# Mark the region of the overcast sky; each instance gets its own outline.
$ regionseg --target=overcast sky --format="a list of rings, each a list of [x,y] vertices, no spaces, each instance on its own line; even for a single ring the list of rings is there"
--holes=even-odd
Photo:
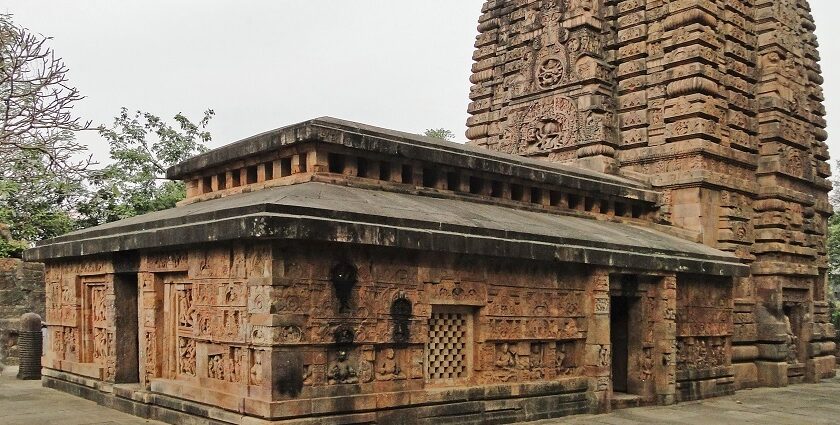
[[[73,0],[0,0],[0,11],[15,14],[15,21],[36,32],[55,38],[51,44],[70,68],[70,79],[87,97],[78,107],[79,115],[96,123],[109,124],[121,106],[146,111],[169,118],[180,111],[197,121],[204,109],[213,108],[217,114],[212,123],[213,148],[270,129],[325,115],[411,132],[440,127],[452,129],[460,142],[464,140],[471,60],[477,21],[483,0],[281,0],[269,1]],[[840,109],[840,0],[811,0],[821,47],[832,158],[840,158]],[[102,161],[107,157],[107,145],[93,133],[80,137]]]

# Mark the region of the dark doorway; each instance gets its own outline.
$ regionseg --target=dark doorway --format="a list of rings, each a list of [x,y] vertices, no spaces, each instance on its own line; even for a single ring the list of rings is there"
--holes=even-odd
[[[612,380],[614,392],[628,392],[628,375],[629,343],[629,326],[630,320],[629,313],[630,305],[628,297],[619,296],[611,298],[610,317],[610,337],[612,348]]]
[[[116,326],[114,346],[116,358],[115,377],[115,383],[119,384],[132,383],[139,383],[139,353],[138,330],[138,281],[136,273],[121,273],[115,275],[114,286],[115,302],[115,318]]]

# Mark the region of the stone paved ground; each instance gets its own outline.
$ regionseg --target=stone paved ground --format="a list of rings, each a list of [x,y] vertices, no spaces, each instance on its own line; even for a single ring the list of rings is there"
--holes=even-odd
[[[21,381],[14,378],[18,368],[7,367],[0,375],[0,425],[51,425],[55,424],[68,425],[111,425],[115,424],[126,425],[165,425],[160,422],[147,420],[100,406],[93,402],[51,389],[43,388],[40,381]]]
[[[635,425],[672,424],[789,424],[793,425],[832,424],[840,424],[840,377],[826,380],[819,384],[804,384],[775,389],[767,388],[739,391],[736,395],[663,407],[650,407],[620,410],[605,415],[582,415],[569,418],[531,422],[526,425],[585,424]]]
[[[840,423],[840,378],[834,378],[817,385],[796,385],[779,389],[765,388],[738,392],[735,396],[724,397],[697,402],[682,403],[674,406],[627,409],[603,415],[583,415],[560,419],[532,422],[528,425],[583,424],[637,425],[670,424],[835,424]],[[0,425],[94,425],[118,424],[131,425],[164,425],[159,422],[146,420],[103,407],[89,401],[54,390],[42,388],[39,381],[19,381],[14,378],[15,370],[8,367],[0,377]]]

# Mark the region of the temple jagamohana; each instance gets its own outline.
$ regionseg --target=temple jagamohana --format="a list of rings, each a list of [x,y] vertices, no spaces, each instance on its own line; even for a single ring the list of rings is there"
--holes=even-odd
[[[828,320],[825,227],[831,211],[826,125],[814,23],[805,0],[489,0],[481,11],[472,71],[467,146],[331,118],[319,118],[260,134],[192,158],[168,170],[168,178],[186,182],[188,197],[175,208],[76,232],[44,242],[26,253],[28,260],[46,262],[47,338],[44,358],[44,384],[141,416],[177,423],[247,424],[504,423],[654,404],[664,405],[734,393],[738,389],[817,381],[835,375],[835,330]]]

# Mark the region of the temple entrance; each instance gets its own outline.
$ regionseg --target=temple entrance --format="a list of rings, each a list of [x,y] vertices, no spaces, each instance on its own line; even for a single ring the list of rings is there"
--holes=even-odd
[[[614,392],[628,393],[629,331],[629,301],[628,297],[620,296],[611,297],[610,318],[610,340],[612,348],[611,365],[612,363],[612,383]]]
[[[783,305],[783,314],[786,336],[786,346],[788,368],[787,371],[788,382],[792,384],[805,382],[807,373],[807,368],[803,358],[807,358],[807,354],[803,350],[804,345],[803,324],[804,308],[802,303],[786,301]]]
[[[116,384],[139,383],[139,350],[138,327],[138,279],[136,273],[120,273],[115,275],[114,282],[115,304],[115,322],[116,326],[115,351],[116,360],[114,377]]]
[[[613,408],[635,407],[652,400],[653,394],[652,377],[653,371],[652,342],[652,324],[649,318],[651,307],[652,288],[657,279],[635,275],[614,275],[610,282],[610,351],[612,392],[611,403]]]

